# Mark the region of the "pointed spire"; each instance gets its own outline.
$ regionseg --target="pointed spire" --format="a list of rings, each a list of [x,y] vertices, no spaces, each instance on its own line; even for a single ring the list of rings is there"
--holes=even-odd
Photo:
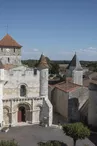
[[[42,54],[39,60],[38,67],[38,68],[42,69],[49,68],[46,58],[43,54]]]
[[[77,56],[76,51],[72,59],[67,67],[68,70],[70,67],[75,67],[76,70],[82,70],[82,68]]]
[[[21,48],[22,46],[15,41],[9,34],[7,34],[3,37],[4,38],[0,40],[0,47],[16,47]]]
[[[76,57],[76,65],[75,70],[79,71],[82,70],[83,70],[83,69],[78,59],[77,54]]]
[[[77,57],[76,53],[76,51],[72,59],[67,67],[68,70],[70,67],[76,67],[76,55]]]

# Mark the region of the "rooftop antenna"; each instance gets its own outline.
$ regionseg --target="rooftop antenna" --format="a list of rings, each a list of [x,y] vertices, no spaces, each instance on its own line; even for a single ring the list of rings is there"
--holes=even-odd
[[[8,35],[8,24],[4,27],[6,27],[6,31]]]

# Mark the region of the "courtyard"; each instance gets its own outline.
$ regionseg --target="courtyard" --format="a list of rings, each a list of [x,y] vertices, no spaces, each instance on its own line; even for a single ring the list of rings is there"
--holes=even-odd
[[[26,145],[33,146],[38,146],[37,143],[41,141],[45,142],[43,141],[53,140],[57,140],[61,141],[65,143],[69,146],[73,146],[73,142],[72,139],[64,134],[63,131],[57,128],[53,128],[49,127],[45,128],[46,127],[41,127],[37,125],[33,125],[33,126],[14,127],[10,129],[7,133],[1,132],[0,133],[0,140],[7,140],[14,139],[18,142],[20,146],[28,146]]]

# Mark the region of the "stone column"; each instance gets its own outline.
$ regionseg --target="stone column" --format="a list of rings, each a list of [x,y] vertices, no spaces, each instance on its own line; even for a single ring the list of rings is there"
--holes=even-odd
[[[13,112],[12,107],[12,100],[10,100],[10,126],[12,126],[12,116]]]
[[[31,121],[33,125],[34,120],[33,120],[34,116],[33,112],[34,114],[33,110],[34,112],[34,99],[32,99],[31,104],[31,110],[32,118],[31,116],[32,120],[32,121]]]

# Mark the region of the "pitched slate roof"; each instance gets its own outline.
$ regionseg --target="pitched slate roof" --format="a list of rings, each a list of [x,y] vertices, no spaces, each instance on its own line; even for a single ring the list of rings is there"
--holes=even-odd
[[[38,67],[38,68],[42,69],[49,68],[46,58],[43,54],[42,54],[39,60]]]
[[[0,47],[14,47],[21,48],[22,46],[15,41],[9,34],[8,34],[4,36],[3,39],[0,40]]]
[[[75,67],[76,65],[76,54],[75,54],[67,67],[68,70],[71,66]]]
[[[80,63],[77,57],[76,52],[75,54],[67,67],[68,70],[70,67],[75,67],[76,70],[82,70],[81,64]]]

